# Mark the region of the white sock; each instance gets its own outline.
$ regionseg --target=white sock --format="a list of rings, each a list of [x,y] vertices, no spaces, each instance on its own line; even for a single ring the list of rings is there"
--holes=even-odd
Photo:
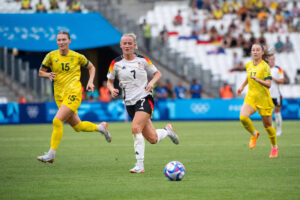
[[[163,139],[168,135],[168,133],[166,129],[156,129],[157,139],[157,143]]]
[[[139,133],[137,134],[133,134],[134,142],[134,147],[137,163],[139,166],[143,168],[144,166],[143,161],[144,163],[144,157],[145,145],[144,138],[142,134],[143,133]]]
[[[56,152],[56,150],[50,149],[48,152],[49,154],[55,156]]]
[[[104,128],[102,125],[103,124],[99,124],[98,126],[97,124],[97,130],[101,132]]]
[[[276,130],[279,131],[281,131],[282,117],[280,112],[276,113],[275,114],[276,129],[277,128]]]

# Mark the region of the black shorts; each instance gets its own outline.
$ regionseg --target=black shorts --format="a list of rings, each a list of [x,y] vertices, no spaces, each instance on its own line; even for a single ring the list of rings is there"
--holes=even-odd
[[[275,106],[282,106],[282,96],[278,97],[280,98],[272,98],[272,100]]]
[[[134,105],[126,106],[127,111],[129,116],[133,119],[135,114],[135,112],[140,111],[146,112],[147,113],[151,115],[153,115],[152,114],[154,107],[154,101],[152,96],[150,95],[149,95],[145,97],[136,102],[136,104]]]

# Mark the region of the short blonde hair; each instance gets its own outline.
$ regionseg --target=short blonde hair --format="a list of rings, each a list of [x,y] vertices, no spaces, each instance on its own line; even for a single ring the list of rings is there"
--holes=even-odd
[[[122,39],[124,37],[129,37],[133,38],[133,39],[136,44],[135,50],[136,49],[138,49],[136,38],[137,38],[135,34],[133,33],[126,33],[122,35]]]

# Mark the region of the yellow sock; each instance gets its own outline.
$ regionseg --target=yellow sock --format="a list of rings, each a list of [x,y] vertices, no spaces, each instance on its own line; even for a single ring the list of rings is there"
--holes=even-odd
[[[98,129],[97,125],[95,125],[95,124],[88,121],[80,121],[77,125],[73,126],[73,129],[77,132],[83,131],[86,132],[90,132],[97,131]]]
[[[267,131],[268,135],[269,138],[272,145],[272,146],[276,146],[277,144],[277,140],[276,131],[274,127],[272,126],[269,127],[264,129]]]
[[[255,129],[252,122],[250,118],[246,116],[240,116],[240,120],[244,128],[252,135],[255,131]]]
[[[53,121],[53,130],[51,138],[51,146],[50,148],[56,151],[62,139],[63,133],[63,122],[60,120],[56,118],[54,118]]]

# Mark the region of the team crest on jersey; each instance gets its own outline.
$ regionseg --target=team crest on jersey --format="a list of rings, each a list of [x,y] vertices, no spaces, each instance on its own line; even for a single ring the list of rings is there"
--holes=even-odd
[[[124,66],[121,68],[124,70],[127,68]]]
[[[60,60],[56,58],[55,62],[58,62]]]
[[[139,63],[138,61],[138,67],[142,66],[141,65],[140,61]]]
[[[71,57],[70,61],[73,62],[74,61],[74,57]]]

